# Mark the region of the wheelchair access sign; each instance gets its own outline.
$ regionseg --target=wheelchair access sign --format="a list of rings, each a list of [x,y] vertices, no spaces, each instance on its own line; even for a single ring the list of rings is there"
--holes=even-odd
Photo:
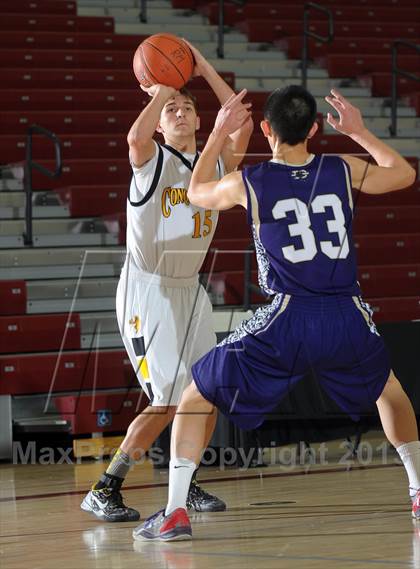
[[[97,426],[100,427],[106,427],[111,425],[112,423],[112,411],[107,409],[97,410]]]

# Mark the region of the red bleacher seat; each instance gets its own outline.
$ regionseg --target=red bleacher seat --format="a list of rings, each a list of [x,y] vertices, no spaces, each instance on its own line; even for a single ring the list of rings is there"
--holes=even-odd
[[[392,66],[391,51],[386,55],[372,55],[354,54],[350,55],[338,54],[340,55],[329,54],[324,58],[320,58],[320,63],[326,66],[330,77],[355,77],[361,74],[375,72],[381,72],[390,73]],[[409,71],[414,72],[420,69],[420,55],[404,55],[402,65],[405,71]]]
[[[128,426],[134,419],[147,405],[149,400],[142,390],[126,390],[115,393],[103,393],[99,392],[88,394],[58,397],[54,397],[54,403],[63,418],[71,423],[71,434],[80,434],[96,432],[119,431],[125,432]],[[109,423],[105,424],[101,424],[98,420],[98,414],[102,411],[106,411],[109,415]]]
[[[0,105],[3,110],[12,111],[28,110],[33,111],[76,110],[80,111],[87,110],[132,110],[139,112],[150,101],[150,97],[139,88],[123,89],[117,89],[110,87],[103,89],[85,89],[81,90],[69,88],[65,89],[40,89],[28,87],[20,90],[10,89],[1,89],[0,94]],[[212,91],[192,88],[192,92],[197,99],[200,112],[212,110],[217,112],[220,106],[218,100]],[[257,92],[249,92],[246,98],[253,102],[254,108],[261,109],[267,97],[267,93]]]
[[[196,8],[196,0],[172,0],[172,7],[176,9],[187,9],[192,10]]]
[[[353,0],[352,4],[355,6],[371,6],[392,7],[397,6],[414,7],[418,7],[418,0]],[[344,1],[338,2],[335,0],[323,0],[322,4],[329,8],[331,4],[332,5],[345,5]],[[247,4],[251,5],[254,4],[260,5],[262,0],[247,0]],[[294,4],[304,4],[308,0],[294,0]],[[207,4],[206,0],[195,0],[196,3]],[[175,0],[181,2],[183,0]]]
[[[8,49],[21,49],[28,47],[35,49],[76,49],[111,50],[129,50],[133,52],[139,44],[146,36],[115,34],[93,33],[49,32],[43,32],[36,30],[31,32],[23,31],[10,31],[4,30],[0,35],[0,47]]]
[[[354,242],[357,253],[357,257],[359,265],[376,265],[389,263],[390,259],[396,263],[420,263],[420,233],[406,233],[398,235],[375,234],[371,235],[355,235]]]
[[[420,296],[413,296],[411,297],[377,298],[368,299],[374,314],[374,318],[375,322],[382,322],[403,321],[416,320],[420,319]]]
[[[57,189],[57,192],[60,197],[60,201],[68,206],[72,217],[83,217],[107,215],[125,211],[127,199],[128,188],[128,184],[119,186],[115,185],[109,186],[105,185],[97,186],[71,186]]]
[[[91,68],[112,69],[116,68],[125,69],[129,68],[132,64],[132,53],[128,51],[80,50],[56,50],[34,49],[28,47],[27,49],[4,49],[0,51],[0,68],[56,68],[60,69],[69,68]]]
[[[128,158],[128,148],[126,134],[118,134],[90,135],[86,134],[68,135],[60,135],[62,154],[63,161],[74,159],[91,158]],[[3,162],[7,163],[11,163],[24,160],[25,154],[25,147],[26,135],[16,135],[0,136],[0,155]],[[39,137],[37,136],[33,138],[33,156],[36,160],[49,159],[53,156],[53,146],[50,140],[45,137]]]
[[[394,22],[398,17],[398,21],[407,22],[418,21],[420,12],[416,7],[351,6],[344,4],[334,5],[329,6],[335,21],[351,21],[364,22],[368,21],[381,22]],[[274,3],[250,4],[243,6],[238,6],[230,4],[226,4],[225,9],[225,24],[231,26],[242,21],[248,21],[259,18],[262,13],[267,18],[271,18],[275,20],[298,20],[302,21],[303,15],[303,4],[295,3],[281,3],[281,5]],[[218,21],[218,12],[219,8],[218,3],[210,3],[204,10],[211,23],[216,24]],[[320,16],[318,11],[312,11],[313,16],[319,18]]]
[[[363,83],[371,87],[373,96],[386,97],[390,95],[392,83],[392,77],[391,72],[388,73],[374,72],[369,75],[363,76],[361,78]],[[399,97],[410,94],[418,87],[418,83],[407,78],[399,76],[397,79],[397,92]]]
[[[67,69],[63,70],[59,69],[11,69],[7,68],[2,70],[2,84],[9,89],[14,88],[19,89],[35,87],[36,89],[55,88],[58,84],[62,89],[66,86],[73,89],[78,88],[104,89],[113,88],[128,88],[137,89],[137,84],[133,72],[129,69],[122,70],[118,69],[101,70],[99,69]],[[188,85],[192,90],[197,89],[204,89],[206,84],[202,77],[196,77]],[[234,73],[228,72],[221,72],[220,74],[229,85],[234,88]]]
[[[334,38],[333,42],[329,43],[319,42],[312,38],[309,38],[309,54],[310,58],[318,57],[328,53],[335,54],[345,54],[382,55],[391,52],[391,48],[394,40],[389,38],[356,38]],[[300,59],[302,55],[302,47],[303,45],[302,36],[287,37],[275,43],[283,49],[287,50],[288,57],[292,59]]]
[[[9,112],[4,114],[0,120],[0,127],[3,134],[14,134],[25,133],[29,125],[34,123],[39,124],[58,134],[73,133],[81,134],[87,132],[92,134],[111,133],[127,133],[138,115],[138,111],[126,111],[122,110],[106,111],[73,111],[43,111]],[[215,111],[201,111],[200,116],[200,128],[206,133],[210,132],[214,124]],[[256,122],[262,119],[262,114],[258,111],[254,113]]]
[[[254,251],[248,249],[251,242],[251,236],[238,239],[233,238],[229,239],[219,239],[217,238],[213,240],[206,258],[201,269],[202,273],[209,273],[210,271],[219,272],[237,270],[244,270],[244,265],[245,255],[251,255],[252,262],[252,266],[256,268],[256,260]]]
[[[58,350],[62,347],[63,338],[66,337],[62,349],[80,349],[80,320],[78,314],[47,314],[49,315],[0,316],[0,353],[5,353],[28,352]]]
[[[365,148],[363,148],[347,136],[335,134],[330,135],[317,133],[308,143],[308,148],[310,152],[316,153],[337,154],[335,153],[358,154],[366,154]]]
[[[354,238],[358,261],[362,265],[380,265],[389,262],[390,258],[399,263],[420,263],[420,234],[403,234],[399,236],[382,234],[378,235],[358,235]],[[202,268],[202,272],[206,273],[212,270],[216,272],[243,270],[244,266],[244,257],[247,253],[251,237],[239,239],[218,239],[214,240]],[[252,265],[255,269],[255,256],[252,252]],[[216,259],[213,257],[217,249]]]
[[[247,223],[245,209],[241,207],[236,207],[234,208],[220,213],[218,224],[215,234],[215,238],[225,239],[238,238],[244,238],[251,237]]]
[[[0,0],[0,14],[8,15],[11,11],[13,14],[20,13],[27,15],[30,14],[64,14],[69,15],[76,14],[77,8],[77,3],[72,0],[68,0],[57,2],[57,0],[20,0],[17,2],[12,3],[8,0]]]
[[[0,105],[3,110],[14,111],[35,111],[76,110],[80,111],[87,110],[115,110],[120,109],[140,111],[150,99],[148,95],[139,89],[86,89],[81,90],[73,89],[45,89],[27,88],[18,90],[10,89],[3,89],[0,93]]]
[[[356,212],[358,207],[363,206],[363,207],[368,206],[374,207],[383,206],[402,206],[413,205],[420,206],[420,181],[418,180],[409,188],[407,188],[400,191],[391,192],[377,195],[367,194],[363,192],[355,192],[354,201]]]
[[[359,207],[356,204],[356,211],[353,226],[356,235],[361,235],[377,233],[378,234],[395,234],[414,233],[419,230],[418,223],[420,216],[420,205],[395,206]],[[246,220],[245,210],[238,207],[221,213],[216,233],[216,238],[221,239],[244,238],[248,237],[249,233]]]
[[[388,265],[379,266],[360,266],[358,271],[359,279],[362,295],[368,297],[381,296],[385,297],[404,296],[410,296],[419,294],[420,290],[420,265]]]
[[[409,40],[416,40],[420,33],[420,24],[416,23],[394,23],[388,22],[384,23],[358,22],[350,21],[352,22],[337,22],[334,27],[335,38],[346,37],[388,38],[391,37],[403,37]],[[303,25],[301,20],[280,20],[258,19],[250,21],[242,22],[236,26],[242,31],[248,35],[248,40],[254,42],[270,42],[288,36],[298,36],[302,34],[303,30]],[[328,26],[326,21],[316,20],[311,20],[309,27],[310,30],[320,35],[324,35],[328,33]]]
[[[418,294],[420,275],[420,265],[407,268],[395,267],[359,267],[359,276],[363,293],[374,309],[376,322],[420,319],[420,296],[400,296],[405,293],[414,295]],[[234,271],[230,270],[219,274],[218,279],[222,276],[225,283],[224,299],[226,304],[238,305],[243,303],[244,281],[244,275],[242,270]],[[252,292],[251,297],[251,302],[260,303],[267,300],[262,293]],[[257,271],[253,270],[252,275],[252,283],[258,285]],[[388,293],[399,294],[398,298],[380,296]],[[401,310],[397,307],[401,302]]]
[[[113,111],[55,111],[47,112],[43,111],[27,112],[23,113],[19,112],[10,112],[2,116],[0,120],[0,125],[2,133],[13,134],[25,133],[29,125],[34,123],[39,124],[53,132],[60,134],[89,132],[92,133],[119,133],[128,132],[131,125],[137,117],[137,113],[133,111],[126,111],[117,110]]]
[[[419,230],[420,206],[390,206],[388,207],[369,207],[365,208],[361,207],[356,208],[356,213],[354,221],[354,226],[355,232],[359,234],[374,233],[405,233],[415,232]]]
[[[26,313],[26,309],[27,295],[26,284],[24,280],[5,280],[0,282],[0,315],[17,315]]]
[[[114,19],[107,17],[86,17],[37,14],[30,16],[18,14],[8,13],[1,16],[0,21],[0,31],[11,31],[45,31],[64,32],[68,31],[75,32],[104,32],[111,33],[114,29]]]
[[[128,184],[131,176],[131,170],[127,158],[123,159],[67,160],[63,166],[62,176],[58,179],[47,178],[37,171],[33,171],[33,189],[49,189],[72,185],[97,184],[99,179],[104,181],[108,184]],[[43,161],[42,164],[47,168],[53,170],[55,166],[54,161]]]
[[[367,301],[369,302],[374,313],[375,322],[396,322],[406,320],[418,320],[420,317],[420,295],[405,297],[399,296],[384,298],[375,298],[367,296]],[[237,305],[243,303],[243,292],[244,288],[242,271],[233,271],[224,273],[225,283],[225,298],[226,304],[232,304]],[[256,303],[264,302],[264,295],[253,292],[251,295],[251,302]],[[252,282],[257,285],[257,273],[253,270],[252,277]],[[412,281],[414,282],[417,278],[417,291],[418,289],[418,277]],[[383,279],[386,280],[385,274]]]
[[[97,351],[88,351],[36,354],[14,354],[0,356],[0,394],[18,395],[51,392],[65,392],[92,389],[96,390],[126,387],[137,387],[138,384],[130,361],[125,351],[119,350],[103,350]]]

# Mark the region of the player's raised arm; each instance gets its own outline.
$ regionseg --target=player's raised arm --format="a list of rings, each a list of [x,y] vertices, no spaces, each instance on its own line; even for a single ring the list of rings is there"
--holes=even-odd
[[[130,158],[133,164],[139,168],[153,157],[155,152],[155,146],[152,140],[159,122],[160,116],[163,108],[167,101],[176,94],[176,90],[172,87],[156,84],[149,88],[142,88],[152,97],[151,100],[138,117],[131,127],[127,136],[127,140],[129,147]]]
[[[330,95],[326,97],[326,101],[337,111],[340,118],[336,119],[328,112],[327,122],[337,131],[348,136],[366,150],[376,161],[378,165],[371,165],[360,159],[349,155],[342,155],[351,168],[353,187],[365,193],[378,194],[399,190],[411,185],[415,179],[415,171],[399,153],[379,139],[365,127],[360,110],[354,106],[336,90],[332,90]]]
[[[213,130],[199,159],[194,169],[187,196],[192,204],[209,209],[223,210],[239,205],[246,207],[246,195],[241,172],[232,172],[218,181],[214,181],[214,173],[219,155],[229,135],[240,128],[250,118],[249,104],[243,104],[242,100],[246,94],[246,89],[235,95],[233,94],[221,108],[217,116]]]
[[[231,172],[240,164],[247,149],[248,145],[254,126],[250,115],[249,119],[243,124],[236,131],[231,133],[229,137],[226,137],[221,153],[225,166],[227,172]],[[214,68],[192,44],[184,40],[189,46],[194,56],[195,62],[194,76],[202,76],[207,82],[217,97],[221,105],[225,105],[226,101],[235,93],[232,89],[223,79]]]

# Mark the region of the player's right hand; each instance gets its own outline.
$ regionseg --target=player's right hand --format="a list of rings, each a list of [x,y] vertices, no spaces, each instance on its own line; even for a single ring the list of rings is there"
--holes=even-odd
[[[249,110],[252,105],[251,103],[242,103],[243,99],[247,93],[247,89],[244,89],[237,94],[233,94],[221,107],[216,118],[214,130],[222,132],[227,135],[231,134],[240,128],[241,128],[251,115],[251,111]]]
[[[325,97],[325,99],[337,112],[339,116],[338,120],[333,117],[331,113],[327,113],[327,121],[334,129],[343,134],[350,136],[359,135],[365,128],[360,110],[354,106],[335,89],[331,89],[331,95]]]
[[[147,88],[140,84],[141,89],[147,93],[150,97],[154,97],[157,94],[162,95],[164,98],[169,99],[175,96],[179,92],[175,88],[168,86],[160,84],[155,84]]]

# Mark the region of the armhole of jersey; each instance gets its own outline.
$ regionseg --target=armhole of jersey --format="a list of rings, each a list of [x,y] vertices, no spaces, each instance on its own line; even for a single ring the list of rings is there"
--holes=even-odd
[[[163,162],[163,150],[160,144],[157,142],[158,152],[158,157],[154,175],[152,182],[148,190],[144,196],[140,201],[136,202],[131,201],[130,196],[131,180],[130,183],[128,193],[128,200],[130,204],[134,207],[139,207],[145,204],[151,197],[156,189],[161,175]],[[135,178],[134,173],[132,177],[135,183]]]
[[[252,207],[252,203],[247,178],[248,170],[247,168],[243,170],[242,171],[242,176],[246,192],[247,200],[247,209],[246,207],[247,215],[247,221],[249,225],[253,225]]]

